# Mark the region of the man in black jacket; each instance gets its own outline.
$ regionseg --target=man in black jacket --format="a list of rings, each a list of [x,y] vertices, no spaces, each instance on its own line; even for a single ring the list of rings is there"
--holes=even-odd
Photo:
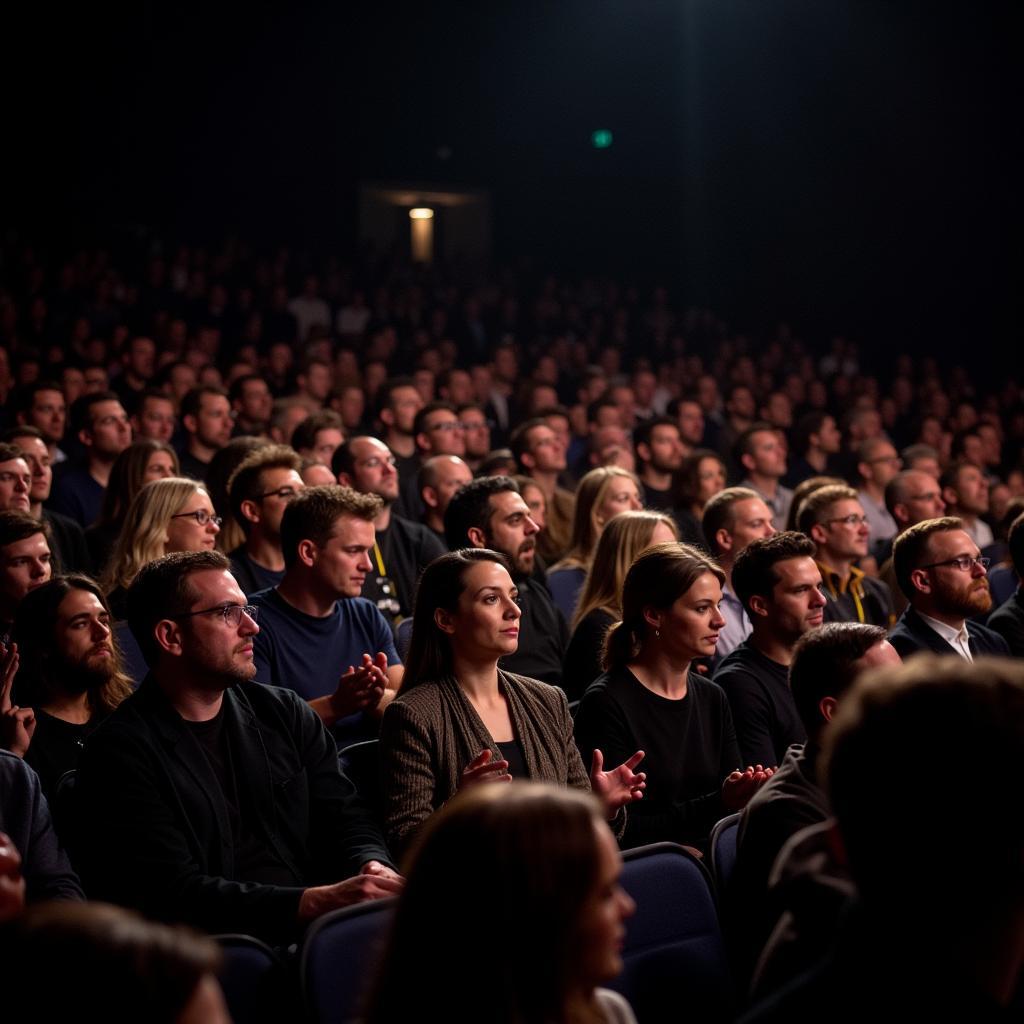
[[[992,603],[987,574],[988,558],[981,558],[978,546],[964,529],[962,521],[954,516],[923,521],[900,534],[894,543],[893,560],[897,582],[910,603],[891,632],[890,640],[903,659],[922,649],[945,655],[955,654],[969,661],[982,654],[1008,655],[1009,651],[1006,641],[992,630],[971,621],[971,617],[987,614]]]
[[[78,780],[80,821],[75,852],[90,896],[136,907],[152,917],[183,921],[212,932],[245,932],[276,942],[291,940],[302,925],[334,908],[398,893],[401,886],[378,831],[365,814],[349,781],[338,772],[336,748],[313,709],[293,692],[254,683],[253,638],[259,630],[223,554],[204,552],[171,554],[145,567],[130,589],[129,624],[152,670],[141,686],[90,739],[81,759]]]

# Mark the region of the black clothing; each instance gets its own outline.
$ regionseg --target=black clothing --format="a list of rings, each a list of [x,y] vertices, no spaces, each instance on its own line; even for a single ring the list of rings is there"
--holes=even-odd
[[[416,586],[423,569],[436,558],[446,553],[447,549],[427,527],[400,517],[393,513],[388,528],[376,531],[376,542],[382,560],[378,564],[376,551],[369,552],[374,567],[366,577],[361,595],[373,602],[389,622],[412,615]]]
[[[788,668],[768,658],[755,648],[748,637],[722,661],[714,673],[714,680],[725,692],[730,704],[738,742],[744,765],[761,765],[770,768],[780,764],[790,744],[806,742],[807,736],[796,709],[788,681]]]
[[[579,700],[589,685],[603,673],[602,654],[605,636],[609,628],[616,620],[608,613],[598,608],[586,615],[579,623],[573,633],[565,654],[562,679],[562,687],[570,701]]]
[[[179,457],[180,475],[186,477],[193,479],[204,484],[209,467],[209,463],[200,460],[194,456],[186,449],[179,453]]]
[[[36,726],[25,760],[39,776],[43,791],[49,801],[53,802],[58,782],[66,772],[77,768],[85,741],[106,717],[105,713],[95,716],[86,724],[71,723],[58,718],[37,707],[34,711]]]
[[[500,667],[508,672],[560,686],[562,674],[562,657],[569,640],[567,623],[555,606],[547,588],[533,580],[517,580],[520,606],[522,613],[519,625],[519,644],[516,652],[501,659]]]
[[[244,543],[227,554],[231,564],[231,571],[241,589],[247,598],[260,591],[277,587],[283,579],[286,570],[274,570],[266,568],[253,560],[247,553]]]
[[[1008,645],[1011,653],[1018,656],[1024,656],[1024,587],[1019,586],[1009,599],[993,612],[988,621],[988,628],[1001,635]]]
[[[422,517],[424,509],[418,486],[418,474],[423,462],[418,453],[408,456],[395,455],[396,468],[399,480],[399,497],[393,506],[392,513],[411,521],[417,521]]]
[[[527,779],[529,776],[522,744],[517,738],[497,745],[501,757],[508,762],[508,773],[515,779]]]
[[[959,656],[957,651],[927,624],[912,608],[907,607],[890,633],[889,640],[903,659],[918,651],[931,651],[938,654]],[[1010,650],[1005,639],[999,633],[967,619],[968,645],[973,657],[987,654],[1008,655]]]
[[[244,932],[273,942],[292,939],[298,928],[296,917],[303,886],[330,883],[356,873],[368,859],[390,863],[382,838],[357,799],[353,785],[339,772],[336,747],[314,711],[295,692],[255,683],[239,683],[224,691],[224,726],[237,779],[243,780],[254,832],[264,837],[271,855],[288,867],[301,884],[285,886],[242,880],[238,850],[220,785],[203,749],[151,676],[89,739],[80,763],[76,798],[81,814],[75,853],[89,896],[131,906],[159,919],[183,921],[212,932]]]
[[[647,773],[647,786],[642,799],[630,805],[623,845],[632,847],[662,840],[699,846],[705,844],[713,824],[727,813],[721,799],[721,786],[728,774],[741,766],[729,705],[721,688],[692,671],[687,678],[687,695],[681,700],[669,700],[651,692],[625,667],[603,674],[585,693],[575,717],[575,736],[585,765],[590,766],[594,748],[601,748],[606,769],[619,765],[641,748],[646,756],[639,769]]]
[[[699,520],[687,509],[677,505],[673,491],[669,489],[656,489],[641,481],[642,499],[646,509],[660,512],[672,518],[678,528],[681,540],[706,551],[708,546]]]
[[[102,575],[112,555],[113,550],[121,530],[121,525],[95,523],[85,530],[85,540],[93,570],[97,577]]]
[[[823,581],[823,592],[828,600],[823,612],[825,622],[847,622],[872,624],[888,629],[896,622],[892,597],[888,587],[882,580],[867,576],[854,568],[845,581],[841,581],[838,575],[821,562],[817,562]]]
[[[42,509],[42,518],[49,526],[52,541],[53,575],[64,573],[83,573],[89,575],[93,574],[95,565],[87,545],[85,533],[79,523],[69,517],[48,509]]]

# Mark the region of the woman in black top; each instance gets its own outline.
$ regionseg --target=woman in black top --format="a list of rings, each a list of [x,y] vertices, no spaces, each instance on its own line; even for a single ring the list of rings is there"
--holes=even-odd
[[[660,544],[642,553],[627,572],[622,595],[622,621],[612,627],[606,643],[605,672],[585,693],[575,720],[576,738],[584,757],[597,746],[613,761],[624,750],[644,749],[648,781],[644,799],[631,809],[623,845],[634,846],[662,840],[703,846],[716,820],[743,807],[753,793],[772,773],[758,766],[739,771],[740,758],[728,702],[719,687],[690,669],[693,661],[713,654],[724,620],[719,610],[724,573],[714,562],[685,544]]]

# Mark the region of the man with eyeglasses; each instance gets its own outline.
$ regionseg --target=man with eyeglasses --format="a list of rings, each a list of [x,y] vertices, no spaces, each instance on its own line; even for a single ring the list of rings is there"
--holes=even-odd
[[[970,537],[959,517],[944,517],[926,520],[911,527],[898,536],[894,544],[893,559],[896,578],[909,604],[891,631],[890,641],[904,659],[919,650],[929,650],[939,654],[959,656],[969,661],[982,654],[1009,654],[1008,644],[1000,635],[972,620],[989,612],[992,602],[987,576],[988,558],[981,557],[977,544]]]
[[[788,675],[797,641],[808,631],[822,624],[827,601],[821,589],[821,574],[814,560],[815,545],[808,537],[792,531],[752,540],[736,557],[730,581],[751,622],[751,634],[718,665],[712,678],[727,694],[743,763],[770,767],[781,764],[789,745],[806,742],[807,736],[790,689]]]
[[[306,487],[299,472],[302,460],[290,446],[270,445],[254,452],[245,458],[232,475],[228,483],[228,494],[231,510],[246,537],[243,543],[228,553],[233,575],[247,597],[279,584],[284,577],[285,563],[281,545],[280,527],[283,515],[289,501]]]
[[[448,550],[427,527],[396,514],[394,507],[399,497],[400,481],[395,458],[383,442],[371,436],[358,436],[345,441],[335,450],[331,464],[338,483],[362,494],[377,495],[383,504],[373,523],[375,535],[371,558],[374,566],[366,576],[361,596],[373,602],[383,615],[393,623],[412,614],[416,584],[424,568]]]
[[[408,474],[402,466],[399,505],[400,512],[410,520],[419,520],[424,511],[417,484],[418,471],[426,460],[437,455],[453,455],[461,458],[465,453],[465,429],[453,405],[447,402],[435,401],[423,406],[416,414],[413,427],[417,460],[415,467]]]
[[[858,567],[859,560],[867,557],[870,532],[868,519],[854,489],[842,485],[829,485],[813,491],[801,504],[797,516],[797,527],[817,545],[816,561],[821,574],[826,598],[825,621],[841,621],[871,624],[889,628],[896,620],[888,587],[876,578],[868,576]]]
[[[149,676],[87,743],[78,771],[76,800],[84,826],[71,846],[89,896],[133,907],[158,920],[180,921],[214,933],[240,932],[281,944],[293,941],[306,923],[335,908],[396,894],[402,888],[379,833],[359,803],[353,786],[338,770],[336,746],[309,705],[290,690],[255,684],[254,643],[260,628],[222,553],[211,552],[173,553],[144,567],[130,588],[129,624],[152,669]]]
[[[863,442],[857,451],[857,472],[859,479],[857,495],[867,517],[870,531],[871,553],[877,557],[888,553],[888,546],[897,531],[897,525],[885,505],[885,487],[901,469],[902,462],[894,446],[884,437],[876,437]]]
[[[942,495],[950,514],[961,519],[964,529],[979,548],[983,550],[993,544],[993,531],[983,517],[989,513],[989,482],[983,471],[973,462],[961,460],[948,467],[941,477]]]

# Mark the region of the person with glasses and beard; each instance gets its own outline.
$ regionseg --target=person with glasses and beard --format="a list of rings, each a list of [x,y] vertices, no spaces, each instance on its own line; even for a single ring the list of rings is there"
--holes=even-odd
[[[122,669],[120,656],[112,632],[112,619],[107,601],[96,582],[82,575],[57,576],[29,593],[19,607],[15,621],[14,633],[19,664],[14,682],[17,704],[34,710],[35,729],[24,757],[40,777],[44,794],[52,800],[62,775],[76,768],[85,740],[133,690],[130,680]]]
[[[903,532],[894,543],[893,560],[896,579],[909,604],[891,632],[890,641],[904,659],[921,649],[945,655],[955,654],[969,661],[982,654],[1009,654],[1009,648],[1002,636],[972,620],[989,612],[992,602],[987,575],[988,558],[981,557],[978,546],[965,529],[962,520],[953,516],[922,521]]]

